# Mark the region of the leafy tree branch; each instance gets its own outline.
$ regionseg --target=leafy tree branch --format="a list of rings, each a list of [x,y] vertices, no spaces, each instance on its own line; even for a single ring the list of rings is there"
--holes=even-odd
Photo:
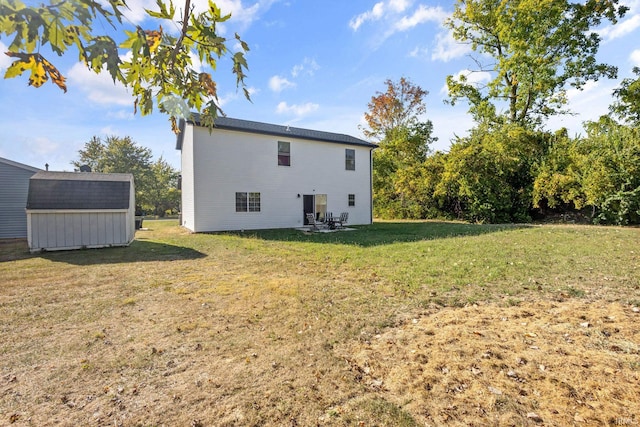
[[[250,49],[237,33],[232,41],[218,34],[217,25],[230,20],[231,14],[224,15],[214,2],[210,0],[206,11],[196,14],[190,0],[185,0],[177,37],[164,31],[161,24],[150,30],[137,25],[130,31],[131,25],[125,22],[124,13],[128,7],[124,0],[109,0],[102,2],[92,0],[51,2],[47,5],[31,6],[17,0],[0,2],[0,38],[12,39],[5,54],[15,59],[5,73],[5,78],[14,78],[29,72],[28,85],[38,88],[49,80],[65,92],[67,88],[66,79],[56,66],[53,60],[45,57],[43,47],[58,56],[69,54],[73,48],[77,51],[79,60],[95,73],[108,72],[115,83],[119,82],[130,89],[134,98],[134,111],[146,115],[151,113],[155,106],[162,112],[169,115],[173,130],[177,132],[177,118],[189,117],[193,110],[200,112],[203,124],[212,127],[215,117],[222,112],[219,105],[217,86],[210,73],[196,70],[192,57],[196,57],[214,71],[222,57],[230,57],[237,87],[242,89],[246,98],[250,98],[244,82],[248,68],[245,56]],[[176,8],[171,0],[156,0],[157,11],[145,9],[147,17],[155,21],[167,21],[174,23]],[[241,50],[232,54],[227,45],[237,41]],[[95,29],[106,27],[113,31],[100,35]],[[125,41],[115,42],[123,36]]]

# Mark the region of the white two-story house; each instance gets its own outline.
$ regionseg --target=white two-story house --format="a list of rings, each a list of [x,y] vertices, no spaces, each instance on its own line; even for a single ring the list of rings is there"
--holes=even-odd
[[[372,220],[372,151],[377,145],[348,135],[222,117],[218,118],[212,132],[198,124],[197,115],[193,121],[181,121],[176,147],[181,153],[181,188],[182,192],[181,225],[194,232],[303,227],[306,223],[306,213],[312,213],[318,218],[322,218],[329,212],[338,215],[343,212],[349,212],[348,225],[370,224]]]

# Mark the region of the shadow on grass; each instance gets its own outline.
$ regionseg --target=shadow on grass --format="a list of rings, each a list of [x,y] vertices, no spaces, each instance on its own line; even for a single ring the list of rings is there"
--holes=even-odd
[[[0,250],[0,262],[40,257],[51,261],[79,265],[108,264],[159,261],[192,260],[206,257],[207,255],[191,248],[144,240],[135,240],[127,247],[117,247],[79,250],[42,252],[30,254],[26,242],[22,245],[16,244]]]
[[[418,222],[376,222],[372,225],[360,226],[350,226],[354,231],[340,231],[329,233],[305,232],[294,229],[282,229],[247,231],[242,233],[238,232],[230,232],[224,234],[250,238],[257,238],[262,240],[340,244],[367,247],[398,243],[411,242],[479,235],[531,227],[531,225],[523,224],[473,224],[457,222],[435,221],[422,221]]]

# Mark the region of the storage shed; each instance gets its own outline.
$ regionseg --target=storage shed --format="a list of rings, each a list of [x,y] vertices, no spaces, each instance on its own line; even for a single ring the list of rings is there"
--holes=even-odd
[[[40,170],[39,169],[0,157],[0,203],[0,239],[9,238],[21,238],[23,239],[27,237],[27,219],[25,211],[30,177]]]
[[[87,248],[94,248],[129,245],[135,234],[135,201],[134,180],[132,174],[112,174],[76,172],[50,172],[40,171],[30,178],[27,205],[27,213],[28,241],[30,252]]]

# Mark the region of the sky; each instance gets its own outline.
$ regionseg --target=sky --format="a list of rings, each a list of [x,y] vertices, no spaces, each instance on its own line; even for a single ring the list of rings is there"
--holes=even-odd
[[[385,81],[406,78],[430,93],[424,98],[427,110],[421,120],[432,120],[437,141],[431,149],[446,151],[456,136],[464,136],[473,125],[464,101],[452,106],[447,104],[446,76],[467,73],[474,65],[469,47],[455,42],[443,24],[453,11],[454,1],[386,0],[376,1],[346,0],[219,0],[216,5],[233,16],[220,27],[221,35],[230,39],[229,48],[234,49],[234,33],[238,32],[251,49],[246,57],[249,67],[245,82],[251,94],[251,103],[236,88],[230,60],[222,59],[211,76],[217,83],[222,108],[228,117],[341,133],[363,138],[364,115],[371,97],[386,90]],[[148,116],[134,115],[133,98],[126,88],[114,85],[107,73],[93,74],[77,61],[77,53],[48,57],[67,79],[67,94],[49,82],[39,88],[29,87],[25,76],[0,81],[0,157],[43,169],[47,163],[50,170],[72,171],[79,152],[92,137],[130,136],[136,144],[149,148],[155,160],[161,157],[179,170],[181,153],[175,149],[176,138],[171,129],[168,117],[156,111]],[[612,101],[611,93],[623,78],[632,76],[631,69],[640,65],[640,0],[620,0],[631,9],[615,27],[605,25],[597,29],[602,38],[598,60],[619,67],[619,80],[600,80],[589,84],[580,92],[569,89],[568,94],[573,115],[553,118],[546,125],[552,131],[566,126],[572,136],[582,134],[582,123],[606,114]],[[127,25],[141,25],[144,29],[175,28],[175,24],[145,19],[144,8],[155,9],[155,0],[129,1],[130,10],[126,14]],[[4,75],[12,59],[0,53],[0,75]],[[0,37],[0,52],[5,52],[10,41]],[[206,7],[206,0],[191,0],[199,8]],[[479,80],[488,76],[474,73]]]

